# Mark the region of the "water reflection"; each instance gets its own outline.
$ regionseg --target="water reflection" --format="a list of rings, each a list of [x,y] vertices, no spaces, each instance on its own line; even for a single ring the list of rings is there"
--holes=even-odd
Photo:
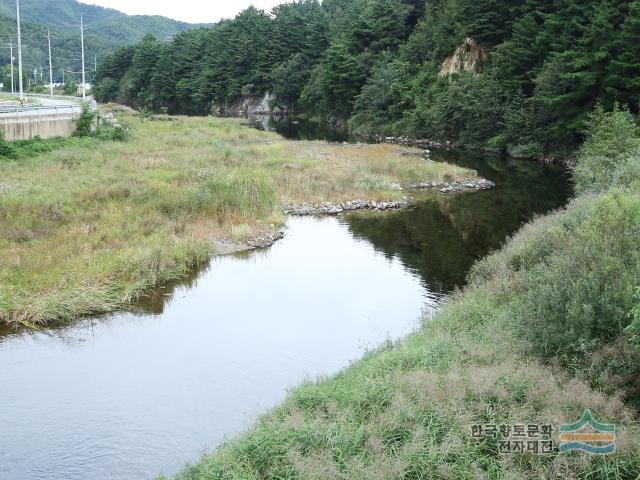
[[[266,131],[275,132],[287,139],[294,140],[324,140],[332,142],[343,142],[350,141],[350,137],[347,130],[333,127],[324,123],[308,119],[296,117],[275,117],[267,115],[251,115],[249,119],[253,126],[261,130]]]
[[[287,237],[272,248],[245,256],[213,259],[211,267],[184,285],[166,289],[134,312],[82,320],[65,327],[38,332],[22,330],[0,338],[0,474],[1,479],[59,480],[151,478],[161,472],[172,474],[186,461],[196,461],[204,449],[209,449],[250,425],[257,415],[280,402],[289,388],[308,378],[335,373],[373,347],[390,338],[398,338],[418,327],[420,311],[437,309],[438,297],[425,289],[418,275],[405,267],[400,259],[378,253],[370,242],[355,238],[339,220],[303,218],[290,220]]]
[[[68,326],[40,331],[0,331],[0,479],[60,480],[150,478],[161,472],[172,474],[186,461],[196,461],[200,453],[247,427],[259,413],[283,400],[287,389],[308,378],[334,373],[386,339],[401,337],[417,327],[421,311],[434,312],[442,295],[463,284],[472,262],[497,247],[531,216],[562,206],[570,191],[566,173],[535,164],[449,152],[434,152],[434,158],[472,167],[497,184],[495,190],[451,196],[427,193],[409,210],[382,214],[351,214],[342,219],[292,218],[285,239],[266,250],[237,257],[216,258],[208,268],[178,284],[164,286],[127,313],[98,318],[86,318]]]
[[[537,214],[543,214],[566,204],[571,190],[568,173],[558,168],[510,159],[477,155],[467,152],[437,151],[432,155],[435,161],[446,161],[477,170],[480,175],[495,182],[496,188],[488,191],[451,195],[428,193],[418,195],[419,201],[413,208],[390,215],[350,215],[346,217],[352,232],[357,236],[372,242],[377,249],[391,256],[399,256],[407,266],[421,275],[430,291],[445,294],[465,284],[466,275],[474,262],[501,246],[505,239]]]

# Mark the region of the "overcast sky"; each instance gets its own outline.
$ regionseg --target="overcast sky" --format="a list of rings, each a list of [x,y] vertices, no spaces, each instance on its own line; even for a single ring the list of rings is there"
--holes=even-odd
[[[160,15],[192,23],[212,23],[224,18],[231,18],[241,11],[251,5],[269,11],[273,6],[285,2],[285,0],[78,0],[82,3],[92,4],[115,9],[128,14],[151,15]]]

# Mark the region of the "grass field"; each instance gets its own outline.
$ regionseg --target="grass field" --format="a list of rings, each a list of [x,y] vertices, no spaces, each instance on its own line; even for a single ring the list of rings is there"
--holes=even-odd
[[[134,300],[154,286],[181,277],[216,253],[214,240],[227,239],[240,243],[253,236],[274,231],[284,225],[283,203],[354,200],[394,200],[404,195],[392,185],[414,180],[451,180],[475,177],[475,172],[444,164],[428,164],[418,157],[402,156],[391,145],[333,145],[321,142],[288,142],[273,134],[253,130],[232,119],[186,118],[142,122],[130,117],[130,139],[124,143],[81,139],[20,145],[20,155],[13,159],[0,157],[0,323],[65,321],[81,315],[112,311]]]

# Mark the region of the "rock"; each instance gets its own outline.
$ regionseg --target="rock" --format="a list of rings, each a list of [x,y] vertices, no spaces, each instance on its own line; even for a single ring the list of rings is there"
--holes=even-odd
[[[406,198],[401,201],[395,201],[383,202],[356,200],[348,201],[338,205],[326,202],[321,205],[300,204],[296,205],[285,205],[285,213],[295,216],[322,215],[338,215],[346,211],[365,210],[374,210],[383,211],[403,208],[407,208],[410,204]]]
[[[460,182],[453,182],[449,183],[445,182],[412,182],[406,186],[411,189],[422,190],[432,188],[437,188],[440,192],[445,194],[456,193],[467,191],[482,190],[489,189],[495,187],[494,183],[488,180],[480,178],[476,180]]]

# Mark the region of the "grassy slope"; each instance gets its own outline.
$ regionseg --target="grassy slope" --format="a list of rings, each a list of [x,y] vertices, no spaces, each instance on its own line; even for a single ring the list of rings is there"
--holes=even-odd
[[[479,263],[467,291],[454,297],[435,318],[427,322],[419,333],[371,354],[333,378],[296,388],[284,404],[261,419],[252,430],[181,473],[178,479],[313,479],[336,478],[352,479],[485,478],[635,478],[640,469],[640,432],[635,411],[625,405],[620,389],[608,396],[603,389],[593,388],[600,379],[596,373],[584,367],[585,379],[530,355],[532,346],[522,334],[523,295],[549,283],[552,273],[547,266],[556,264],[568,279],[578,280],[583,271],[575,254],[581,247],[595,255],[614,250],[626,262],[633,260],[638,274],[638,251],[628,251],[630,243],[640,230],[640,195],[618,193],[576,201],[566,211],[535,221],[508,243],[504,250]],[[563,455],[548,457],[530,455],[502,456],[497,453],[495,442],[477,442],[471,438],[471,425],[478,423],[519,424],[568,424],[580,418],[585,407],[592,410],[598,419],[618,424],[618,455],[612,456]],[[609,237],[600,220],[620,209],[626,214],[607,223],[618,231],[618,237]],[[589,230],[592,239],[585,244],[585,237],[574,233]]]
[[[449,165],[429,165],[417,157],[400,157],[393,146],[335,146],[320,142],[288,142],[275,135],[245,128],[236,120],[187,118],[174,121],[134,123],[130,142],[94,144],[83,140],[51,152],[14,161],[0,160],[0,322],[63,320],[84,314],[109,311],[123,306],[155,285],[184,276],[191,267],[207,260],[214,249],[211,240],[225,238],[241,241],[258,233],[278,229],[284,221],[281,202],[336,201],[354,199],[395,199],[403,195],[390,184],[403,181],[474,177],[474,172]]]
[[[334,377],[307,384],[293,390],[283,404],[260,419],[252,429],[181,472],[177,480],[242,479],[577,479],[637,479],[640,471],[640,428],[637,409],[640,399],[640,305],[633,306],[633,293],[640,280],[640,129],[628,112],[617,111],[596,117],[591,137],[580,152],[580,163],[575,176],[580,196],[565,209],[538,219],[523,228],[503,249],[475,265],[466,291],[454,295],[435,318],[427,319],[419,332],[398,343],[375,351]],[[604,456],[582,454],[532,455],[499,455],[496,440],[474,440],[471,427],[475,424],[550,424],[556,426],[574,423],[587,408],[601,421],[617,425],[616,455]]]

